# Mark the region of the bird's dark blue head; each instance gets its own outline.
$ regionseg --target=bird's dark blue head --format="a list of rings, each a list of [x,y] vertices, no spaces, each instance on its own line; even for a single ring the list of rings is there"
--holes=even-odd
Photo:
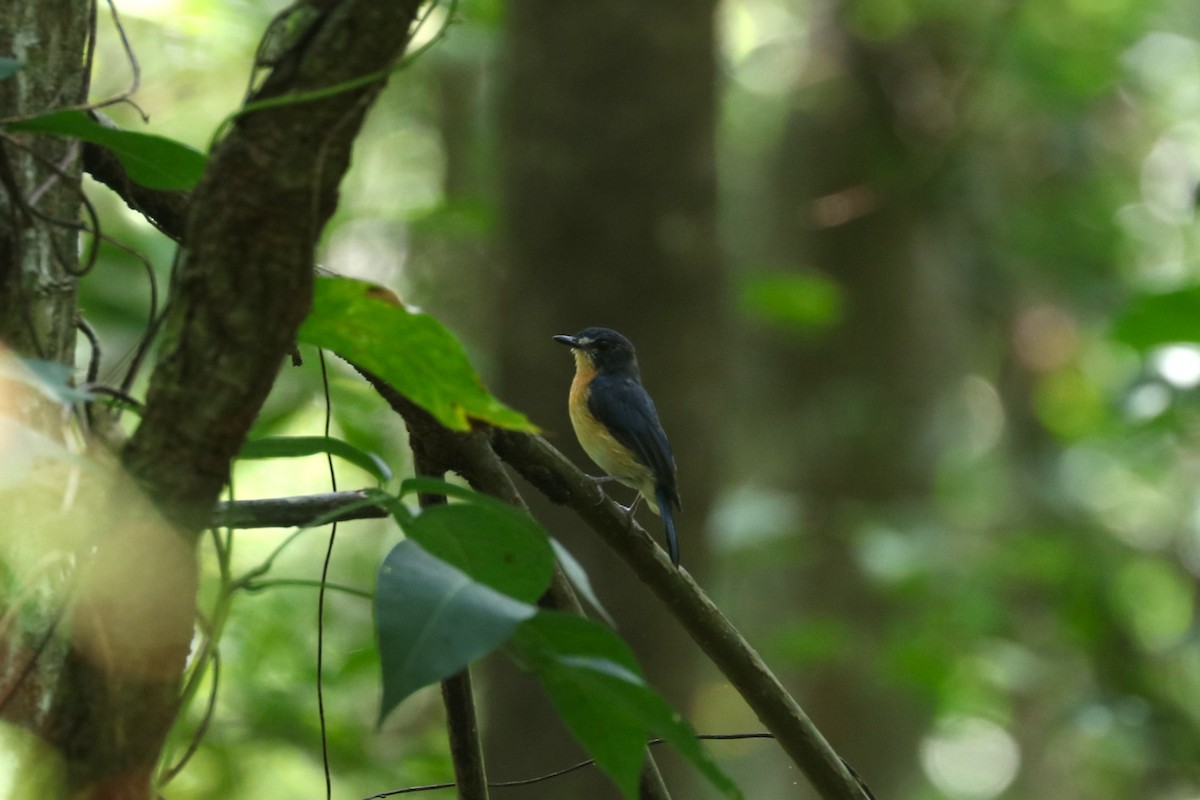
[[[574,336],[558,335],[553,339],[570,347],[578,354],[583,354],[599,374],[609,374],[628,372],[637,375],[638,367],[634,347],[626,337],[614,330],[602,327],[587,327]]]

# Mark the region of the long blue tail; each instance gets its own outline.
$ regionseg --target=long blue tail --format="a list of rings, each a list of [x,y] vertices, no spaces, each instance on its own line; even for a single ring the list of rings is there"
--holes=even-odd
[[[679,502],[676,493],[666,486],[660,484],[656,488],[656,499],[665,529],[668,551],[672,562],[677,568],[680,563],[679,551],[674,518],[674,511]]]

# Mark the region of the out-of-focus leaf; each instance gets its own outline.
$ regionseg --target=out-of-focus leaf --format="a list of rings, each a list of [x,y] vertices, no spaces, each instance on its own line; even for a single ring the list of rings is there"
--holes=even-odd
[[[567,726],[627,799],[638,797],[638,782],[648,739],[653,733],[663,737],[697,768],[725,797],[740,798],[741,793],[701,746],[690,726],[645,682],[629,648],[611,630],[591,620],[555,612],[543,611],[519,627],[513,642],[525,664],[535,672]]]
[[[383,688],[379,722],[405,698],[423,686],[449,677],[504,643],[521,622],[534,616],[537,607],[513,599],[471,579],[468,575],[425,551],[418,543],[407,540],[398,543],[384,560],[379,570],[375,596],[375,623],[382,670]]]
[[[1138,296],[1117,320],[1113,332],[1115,338],[1140,350],[1146,350],[1165,344],[1180,342],[1200,342],[1200,286],[1175,291]]]
[[[840,288],[830,279],[811,273],[789,273],[751,276],[743,281],[740,296],[740,307],[744,314],[765,323],[786,328],[790,330],[806,332],[831,328],[841,320],[843,300]]]
[[[294,458],[327,453],[338,457],[355,465],[372,475],[382,484],[392,478],[392,470],[379,456],[362,450],[342,440],[323,436],[296,436],[294,437],[267,437],[247,442],[237,457],[244,459]]]
[[[460,343],[433,317],[407,309],[389,290],[356,279],[317,277],[313,307],[298,334],[298,340],[330,350],[374,374],[435,417],[443,425],[454,430],[468,430],[472,418],[502,427],[529,431],[536,430],[525,416],[504,405],[488,392],[473,369]]]
[[[203,174],[206,164],[206,156],[198,151],[180,142],[157,135],[114,129],[99,124],[81,110],[69,109],[45,114],[11,123],[6,126],[8,130],[54,134],[71,137],[103,146],[111,151],[120,161],[132,180],[148,188],[166,190],[184,190],[192,188]]]

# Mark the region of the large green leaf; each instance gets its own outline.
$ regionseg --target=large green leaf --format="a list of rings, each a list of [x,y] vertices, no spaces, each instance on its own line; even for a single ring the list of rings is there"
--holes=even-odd
[[[500,505],[457,503],[426,508],[404,526],[406,534],[432,554],[456,567],[475,580],[521,601],[534,602],[546,591],[553,573],[554,557],[548,538],[528,515]]]
[[[437,320],[425,314],[409,310],[385,289],[362,281],[343,278],[318,277],[312,309],[297,335],[300,341],[325,348],[378,376],[450,429],[468,430],[471,417],[502,427],[524,430],[536,429],[523,415],[500,403],[486,390],[470,363],[460,343]]]
[[[521,622],[534,616],[537,608],[502,594],[474,580],[461,571],[430,554],[414,541],[404,540],[389,553],[380,567],[375,595],[375,621],[382,671],[383,689],[379,721],[416,689],[451,676],[505,642]]]
[[[740,792],[702,747],[691,728],[644,680],[630,650],[613,631],[591,620],[544,610],[520,626],[513,641],[522,660],[536,673],[565,723],[605,773],[609,775],[626,798],[638,797],[638,783],[648,740],[653,733],[663,737],[702,772],[725,797],[741,798]]]
[[[392,475],[391,469],[378,455],[364,451],[342,440],[324,436],[294,436],[290,437],[265,437],[247,442],[237,457],[242,459],[294,458],[327,453],[338,457],[351,463],[369,473],[382,483],[391,479]]]
[[[192,188],[203,174],[207,158],[200,152],[180,142],[156,135],[110,128],[98,123],[81,110],[69,109],[49,113],[7,124],[7,130],[54,134],[71,137],[103,146],[108,149],[118,158],[132,180],[148,188],[164,190],[186,190]]]
[[[1114,329],[1114,336],[1119,340],[1143,350],[1175,342],[1200,342],[1200,287],[1192,287],[1176,291],[1142,295],[1136,298],[1118,320]]]

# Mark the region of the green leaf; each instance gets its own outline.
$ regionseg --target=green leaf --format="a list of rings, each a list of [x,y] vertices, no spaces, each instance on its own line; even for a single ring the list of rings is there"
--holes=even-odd
[[[148,188],[164,190],[186,190],[192,188],[203,174],[207,158],[200,152],[180,142],[156,135],[111,128],[101,125],[81,110],[69,109],[44,114],[6,125],[8,130],[62,135],[97,144],[107,148],[118,158],[132,180]]]
[[[1172,292],[1141,295],[1135,299],[1117,321],[1114,328],[1114,338],[1141,350],[1146,350],[1165,344],[1181,342],[1200,343],[1200,287],[1192,287]]]
[[[524,663],[535,672],[570,730],[627,798],[638,797],[638,782],[648,740],[655,733],[671,743],[684,757],[691,761],[726,798],[741,798],[740,791],[702,748],[692,729],[663,699],[646,684],[631,651],[615,633],[594,621],[556,612],[543,611],[519,627],[513,642]]]
[[[393,513],[407,535],[418,542],[428,551],[490,587],[523,601],[533,602],[540,598],[550,583],[553,574],[554,556],[548,537],[538,523],[525,512],[482,493],[435,478],[417,477],[403,481],[398,496],[416,493],[445,495],[465,502],[457,504],[430,506],[415,517],[405,509],[393,509]]]
[[[473,369],[459,341],[434,318],[405,308],[389,291],[369,283],[345,278],[317,277],[312,310],[297,334],[300,341],[328,349],[379,377],[436,418],[447,429],[468,430],[472,418],[505,428],[532,431],[536,429],[523,415],[505,406],[488,392]]]
[[[364,451],[342,440],[323,436],[298,436],[294,437],[266,437],[247,442],[237,458],[249,460],[279,458],[295,458],[327,453],[338,457],[366,471],[382,483],[391,479],[392,475],[390,468],[378,455]]]
[[[19,59],[8,57],[0,57],[0,80],[8,78],[13,76],[25,67],[25,62]]]
[[[383,561],[379,571],[375,595],[375,623],[382,670],[383,691],[379,717],[380,723],[401,701],[421,687],[449,677],[504,643],[521,622],[534,616],[537,607],[517,601],[471,579],[468,575],[430,554],[414,541],[405,540],[396,545]]]
[[[788,272],[748,277],[742,282],[740,304],[743,313],[765,323],[801,332],[828,329],[841,321],[843,301],[841,288],[832,280],[815,274]]]
[[[547,537],[530,517],[513,510],[458,503],[425,508],[405,529],[406,534],[432,554],[461,570],[474,580],[521,601],[536,602],[548,588],[553,574],[554,557]]]

